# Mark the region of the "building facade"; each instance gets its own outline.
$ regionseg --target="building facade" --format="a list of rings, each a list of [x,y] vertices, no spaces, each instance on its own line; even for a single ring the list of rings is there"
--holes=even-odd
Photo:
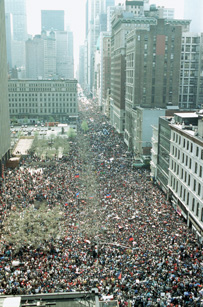
[[[56,66],[56,61],[57,57],[56,44],[55,32],[52,31],[48,33],[46,31],[42,31],[41,35],[36,35],[33,40],[29,39],[26,43],[26,77],[30,79],[35,79],[39,78],[46,79],[57,79]]]
[[[0,175],[2,179],[2,166],[6,161],[9,157],[10,143],[10,124],[8,104],[8,82],[7,67],[6,44],[6,40],[5,19],[5,15],[4,0],[0,0],[0,91],[1,95],[0,102]]]
[[[66,122],[71,118],[78,117],[78,109],[77,86],[77,80],[58,80],[54,81],[50,80],[9,80],[8,84],[9,100],[9,109],[11,118],[16,118],[20,119],[25,117],[31,122],[35,122],[38,118],[44,121],[48,121],[51,117],[56,121]]]
[[[130,143],[134,137],[132,129],[132,109],[139,105],[145,108],[166,108],[166,107],[170,101],[170,105],[178,105],[179,93],[180,58],[181,56],[181,47],[182,27],[168,24],[166,19],[155,19],[156,25],[150,25],[149,29],[136,29],[132,31],[127,35],[126,44],[126,84],[125,107],[125,134],[124,138],[126,143]]]
[[[188,224],[196,233],[198,237],[202,240],[203,234],[203,184],[202,186],[203,178],[203,111],[199,114],[195,113],[185,114],[176,114],[174,123],[171,126],[171,140],[170,153],[169,176],[168,186],[169,188],[170,198],[174,207],[180,215],[184,217]]]
[[[106,111],[106,101],[110,90],[111,74],[111,34],[108,32],[102,32],[100,38],[101,42],[100,47],[101,65],[100,72],[100,93],[99,104],[101,107],[102,111]]]
[[[203,83],[202,85],[203,70],[202,66],[203,62],[203,34],[194,33],[190,32],[187,32],[182,34],[182,43],[181,62],[180,85],[180,89],[179,104],[180,108],[187,109],[191,109],[201,107],[203,95]]]
[[[79,66],[78,77],[78,81],[80,85],[84,90],[85,86],[85,45],[81,45],[83,46],[80,46],[79,53]]]

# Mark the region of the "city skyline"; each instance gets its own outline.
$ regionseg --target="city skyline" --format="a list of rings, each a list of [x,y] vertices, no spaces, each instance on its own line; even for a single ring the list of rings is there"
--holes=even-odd
[[[27,15],[28,33],[32,35],[39,34],[41,31],[41,10],[65,10],[65,30],[66,26],[70,27],[71,31],[73,31],[74,39],[74,56],[76,65],[77,65],[79,56],[79,46],[83,44],[85,39],[85,12],[86,0],[76,0],[73,2],[63,0],[59,0],[56,2],[51,2],[48,0],[37,0],[35,1],[31,0],[27,0]],[[183,18],[183,5],[184,0],[180,0],[178,3],[174,0],[151,0],[150,4],[154,3],[154,4],[172,8],[175,7],[175,18]],[[117,0],[116,4],[126,2],[123,0]]]

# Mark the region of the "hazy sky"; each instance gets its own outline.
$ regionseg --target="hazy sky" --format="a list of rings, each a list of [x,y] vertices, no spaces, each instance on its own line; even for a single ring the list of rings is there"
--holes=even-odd
[[[54,0],[56,1],[48,0],[27,0],[27,11],[28,33],[31,34],[40,34],[41,30],[41,10],[65,10],[65,20],[66,24],[70,26],[71,29],[74,33],[74,47],[75,61],[77,64],[79,54],[78,49],[79,45],[83,44],[85,36],[85,8],[86,0]],[[151,3],[163,6],[170,8],[174,7],[176,11],[176,18],[183,18],[183,0],[150,0],[150,4]],[[123,4],[124,0],[115,0]]]

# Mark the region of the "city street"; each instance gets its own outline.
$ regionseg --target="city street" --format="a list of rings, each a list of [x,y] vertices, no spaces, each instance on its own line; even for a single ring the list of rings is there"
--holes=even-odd
[[[69,155],[61,159],[42,161],[36,156],[29,156],[16,170],[6,170],[4,190],[0,197],[2,229],[0,256],[0,266],[4,268],[0,273],[0,292],[7,295],[88,291],[97,287],[100,300],[117,300],[120,307],[126,306],[130,303],[134,306],[175,306],[183,301],[185,305],[200,306],[203,293],[202,265],[203,261],[202,247],[184,221],[173,208],[161,190],[149,180],[149,171],[144,169],[132,169],[132,155],[127,149],[122,139],[109,124],[107,118],[99,112],[95,104],[90,101],[88,104],[80,102],[77,137],[71,141]],[[84,131],[81,127],[83,121],[87,121],[88,130]],[[15,226],[15,218],[21,221],[20,227]],[[29,170],[32,163],[32,174]],[[58,219],[58,227],[54,224]],[[47,210],[43,213],[44,205]]]

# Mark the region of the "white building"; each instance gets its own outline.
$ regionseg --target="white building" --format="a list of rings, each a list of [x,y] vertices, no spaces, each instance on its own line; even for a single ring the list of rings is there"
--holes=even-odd
[[[191,226],[200,238],[202,238],[203,232],[203,157],[203,111],[199,114],[195,113],[177,113],[174,117],[174,123],[171,124],[171,140],[170,153],[169,176],[168,186],[169,186],[170,195],[173,204],[178,213],[182,215],[187,221],[188,226]]]
[[[188,32],[182,33],[182,43],[181,62],[180,83],[179,104],[180,108],[187,109],[193,109],[202,103],[203,91],[202,79],[203,73],[202,63],[203,61],[202,57],[203,53],[203,34]]]
[[[19,119],[27,117],[29,121],[36,121],[36,119],[49,120],[50,117],[54,118],[55,121],[63,121],[67,122],[69,118],[77,117],[78,115],[77,81],[78,80],[55,80],[57,81],[49,80],[10,80],[8,84],[9,100],[9,105],[10,117]]]

